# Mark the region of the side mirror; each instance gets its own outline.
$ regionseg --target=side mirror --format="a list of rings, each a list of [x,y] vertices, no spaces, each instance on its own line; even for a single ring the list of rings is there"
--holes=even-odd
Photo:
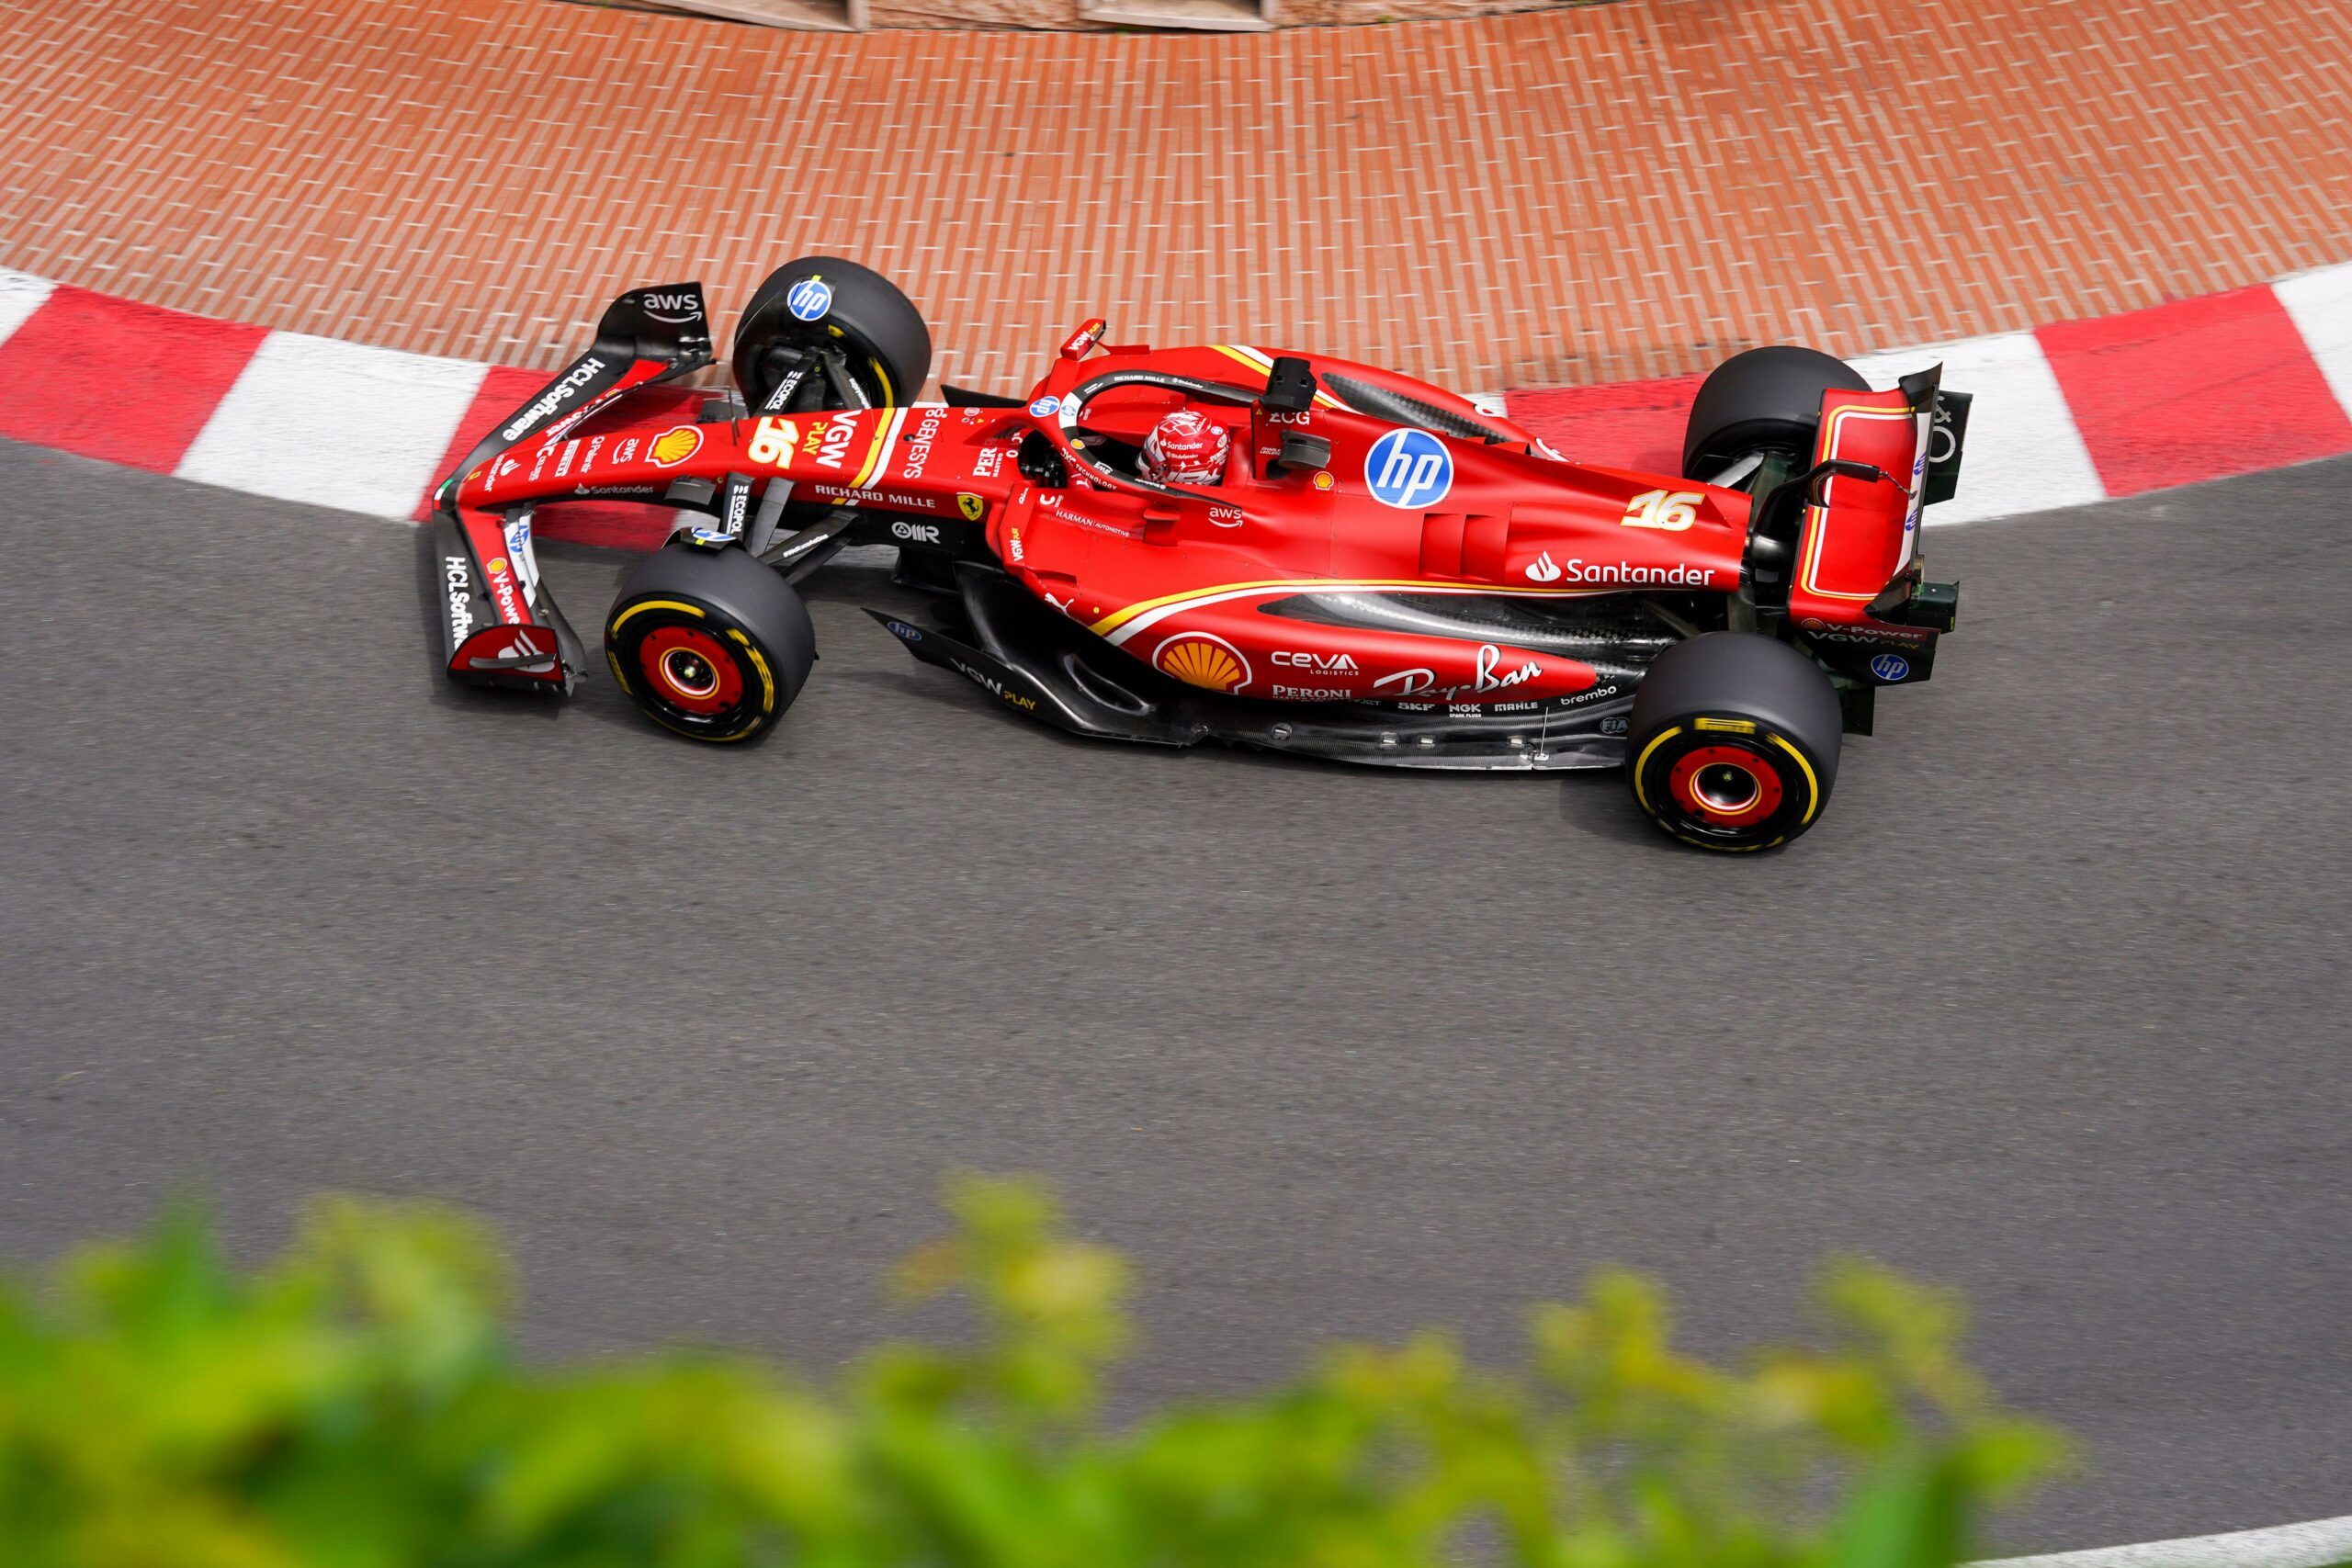
[[[1891,479],[1891,475],[1876,465],[1844,459],[1826,459],[1815,467],[1806,477],[1808,483],[1807,494],[1810,503],[1818,506],[1826,504],[1824,490],[1826,480],[1834,476],[1871,482]]]
[[[1293,469],[1320,469],[1328,466],[1332,446],[1328,438],[1295,433],[1285,433],[1272,466],[1277,472]]]

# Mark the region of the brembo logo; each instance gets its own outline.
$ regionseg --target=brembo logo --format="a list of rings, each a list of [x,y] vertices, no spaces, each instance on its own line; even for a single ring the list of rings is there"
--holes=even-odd
[[[500,433],[503,439],[511,442],[518,439],[541,419],[554,412],[604,372],[605,366],[601,359],[592,356],[584,360],[530,405]]]

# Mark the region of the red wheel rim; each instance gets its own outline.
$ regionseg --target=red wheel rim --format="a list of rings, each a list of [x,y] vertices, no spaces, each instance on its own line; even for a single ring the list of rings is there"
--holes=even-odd
[[[664,702],[687,714],[715,716],[736,706],[742,697],[743,682],[740,668],[716,637],[694,626],[670,625],[652,629],[639,644],[638,662],[648,682]]]
[[[1748,748],[1727,745],[1696,747],[1677,760],[1668,784],[1677,804],[1703,825],[1723,828],[1744,828],[1770,818],[1780,807],[1785,793],[1779,771],[1767,757]]]

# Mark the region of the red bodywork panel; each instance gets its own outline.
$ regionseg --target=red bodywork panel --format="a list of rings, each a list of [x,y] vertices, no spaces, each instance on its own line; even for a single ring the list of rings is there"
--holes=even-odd
[[[1739,589],[1750,511],[1748,495],[1679,479],[1560,459],[1509,421],[1434,387],[1363,365],[1306,355],[1321,389],[1304,412],[1258,408],[1272,356],[1240,346],[1099,347],[1100,321],[1075,332],[1024,408],[907,407],[605,430],[594,418],[550,440],[533,439],[465,474],[457,498],[462,509],[495,509],[582,498],[657,500],[675,479],[789,479],[796,502],[826,502],[902,517],[978,521],[1005,570],[1046,604],[1161,671],[1207,690],[1292,701],[1369,699],[1483,704],[1566,696],[1594,686],[1596,670],[1573,659],[1461,635],[1300,620],[1267,608],[1304,593],[1393,604],[1403,594],[1554,599],[1628,592],[1730,593]],[[1892,484],[1836,479],[1828,511],[1808,517],[1795,615],[1851,624],[1909,553],[1918,514]],[[1080,428],[1065,425],[1060,400],[1080,384],[1122,371],[1150,371],[1235,387],[1244,401],[1193,404],[1229,425],[1234,451],[1222,484],[1170,494],[1089,469],[1091,436],[1136,445],[1183,394],[1158,386],[1120,386],[1091,398]],[[1894,394],[1837,394],[1824,446],[1917,479],[1918,424]],[[1333,389],[1335,378],[1483,425],[1502,439],[1436,435],[1352,407]],[[1071,458],[1068,485],[1049,488],[1022,477],[1017,452],[1035,433]],[[1309,472],[1272,462],[1291,434],[1329,442],[1329,462]]]
[[[1929,642],[1932,633],[1872,618],[1866,608],[1912,561],[1917,547],[1932,416],[1913,411],[1902,391],[1879,392],[1827,392],[1815,457],[1868,463],[1894,477],[1892,480],[1834,477],[1823,480],[1820,503],[1807,507],[1789,614],[1805,631],[1880,644]]]

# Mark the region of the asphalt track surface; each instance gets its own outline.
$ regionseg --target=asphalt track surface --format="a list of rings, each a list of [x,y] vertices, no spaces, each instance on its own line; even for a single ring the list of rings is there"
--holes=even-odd
[[[520,1249],[533,1344],[559,1353],[683,1336],[766,1348],[822,1366],[888,1325],[874,1285],[887,1260],[935,1231],[934,1180],[951,1164],[1051,1173],[1088,1228],[1146,1260],[1144,1393],[1246,1386],[1319,1340],[1450,1321],[1487,1354],[1514,1343],[1521,1308],[1610,1258],[1662,1273],[1702,1346],[1781,1331],[1816,1259],[1856,1249],[1966,1288],[1979,1307],[1978,1353],[2007,1393],[2088,1438],[2090,1472],[1992,1544],[2052,1550],[2340,1515],[2352,1498],[2352,1100],[2347,1079],[2349,461],[1930,536],[1931,559],[1964,581],[1963,619],[1932,685],[1883,701],[1880,736],[1850,743],[1825,824],[1788,852],[1741,860],[1685,852],[1637,820],[1616,776],[1399,775],[1218,750],[1176,753],[1067,741],[910,659],[855,607],[915,604],[866,569],[814,585],[822,663],[775,740],[748,752],[696,749],[643,726],[603,678],[567,708],[449,688],[434,672],[413,531],[0,446],[7,785],[0,813],[0,1256],[22,1259],[141,1219],[174,1190],[209,1190],[242,1247],[272,1245],[299,1199],[323,1187],[451,1195],[487,1210]],[[593,627],[627,558],[558,546],[548,569],[577,622]]]

